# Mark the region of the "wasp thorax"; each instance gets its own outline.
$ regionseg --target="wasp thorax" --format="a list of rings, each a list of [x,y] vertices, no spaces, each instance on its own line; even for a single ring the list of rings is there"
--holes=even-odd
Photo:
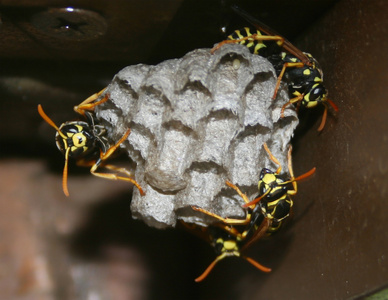
[[[59,129],[60,133],[57,131],[56,138],[56,143],[59,150],[64,153],[70,148],[69,153],[69,157],[76,157],[86,153],[93,148],[94,142],[94,137],[90,130],[88,123],[80,121],[75,121],[73,122],[67,122],[62,124]]]

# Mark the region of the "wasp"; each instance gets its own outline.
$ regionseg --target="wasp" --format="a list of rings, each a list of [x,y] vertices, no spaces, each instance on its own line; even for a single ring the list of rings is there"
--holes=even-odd
[[[290,176],[288,179],[286,174],[281,174],[282,167],[279,161],[274,157],[266,143],[264,143],[263,146],[271,161],[275,163],[278,167],[276,171],[264,168],[261,171],[258,184],[258,189],[259,193],[257,198],[241,206],[245,208],[258,204],[259,205],[263,214],[272,221],[268,232],[272,233],[280,229],[285,219],[290,215],[293,205],[293,201],[291,197],[297,193],[297,182],[314,174],[316,170],[315,166],[309,171],[295,178],[292,165],[292,157],[291,159],[292,148],[290,145],[287,156],[288,164],[288,169]]]
[[[218,262],[227,257],[241,257],[258,269],[264,272],[271,272],[270,268],[264,266],[252,258],[242,254],[242,252],[254,242],[264,236],[270,226],[271,221],[262,214],[258,205],[254,209],[248,208],[246,211],[245,219],[237,219],[225,218],[196,206],[192,206],[192,209],[211,216],[220,221],[206,227],[184,224],[188,228],[196,231],[196,234],[199,235],[207,241],[214,249],[217,256],[215,259],[200,276],[195,279],[196,282],[201,282],[206,278]],[[226,183],[233,188],[240,192],[239,188],[227,181]],[[243,194],[247,202],[250,200]]]
[[[41,117],[51,126],[56,130],[56,144],[58,148],[65,156],[65,163],[63,173],[62,184],[64,195],[69,196],[67,181],[68,173],[68,161],[69,157],[76,159],[78,165],[91,167],[90,171],[93,175],[104,178],[115,180],[121,180],[133,183],[138,188],[141,195],[145,195],[144,191],[138,183],[130,177],[131,173],[124,168],[120,168],[112,165],[104,163],[128,137],[131,132],[129,128],[124,135],[119,140],[116,144],[111,145],[106,137],[106,130],[103,126],[96,123],[91,112],[93,112],[95,107],[105,102],[109,99],[109,94],[106,93],[101,100],[96,101],[106,89],[104,89],[98,93],[94,94],[85,100],[80,104],[74,107],[75,111],[86,118],[86,121],[69,121],[64,123],[59,127],[47,116],[40,104],[38,106],[38,111]],[[103,167],[117,173],[103,173],[97,172],[98,167]],[[126,176],[119,176],[118,173],[126,174]]]
[[[227,40],[220,42],[212,50],[212,54],[224,44],[235,43],[245,45],[253,53],[267,58],[273,65],[278,76],[277,81],[272,99],[276,99],[277,93],[280,87],[281,81],[285,75],[291,99],[281,108],[281,118],[284,117],[285,108],[291,104],[301,105],[308,108],[316,107],[319,104],[323,104],[325,108],[318,131],[322,131],[325,125],[327,116],[328,104],[337,112],[338,108],[331,100],[327,98],[328,93],[323,84],[323,72],[317,61],[311,54],[303,52],[292,44],[285,38],[278,34],[261,22],[252,17],[247,12],[236,6],[231,8],[255,27],[255,29],[251,29],[247,27],[241,30],[237,30],[226,38]]]
[[[291,157],[292,147],[290,146],[288,152],[288,167],[291,177],[285,180],[284,175],[280,175],[282,168],[278,160],[273,156],[266,143],[264,143],[264,147],[270,158],[274,163],[278,165],[278,169],[274,172],[265,168],[262,169],[258,185],[259,193],[254,200],[250,201],[247,195],[242,192],[237,186],[226,180],[226,184],[233,189],[241,196],[245,203],[242,207],[246,210],[244,219],[223,218],[223,217],[197,206],[192,206],[192,209],[210,216],[220,221],[209,226],[207,230],[209,237],[209,243],[214,247],[217,257],[199,277],[195,281],[199,282],[206,278],[217,262],[229,256],[233,256],[242,257],[263,272],[270,272],[271,269],[263,266],[251,258],[242,255],[241,252],[243,251],[253,243],[263,237],[269,236],[280,229],[285,219],[290,215],[293,204],[291,196],[297,194],[297,181],[309,177],[315,172],[316,168],[312,169],[306,173],[296,178],[294,176]]]

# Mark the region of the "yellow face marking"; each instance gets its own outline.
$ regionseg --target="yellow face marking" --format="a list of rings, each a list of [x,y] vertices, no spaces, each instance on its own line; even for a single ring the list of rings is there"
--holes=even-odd
[[[238,250],[238,249],[237,245],[235,241],[230,240],[228,241],[224,241],[223,245],[225,250],[228,251],[234,250]]]
[[[311,108],[317,106],[318,102],[316,101],[310,101],[312,102],[307,102],[307,103],[306,107],[309,108]]]
[[[277,178],[275,175],[276,174],[265,174],[265,175],[262,180],[264,183],[268,185],[269,184],[272,182],[276,182]]]
[[[79,148],[84,147],[86,143],[86,139],[87,140],[84,134],[81,133],[77,133],[73,135],[72,140],[74,145]]]

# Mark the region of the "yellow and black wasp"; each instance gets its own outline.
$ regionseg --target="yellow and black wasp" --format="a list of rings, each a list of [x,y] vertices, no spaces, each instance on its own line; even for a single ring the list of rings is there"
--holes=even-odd
[[[204,213],[213,217],[220,221],[206,227],[184,223],[184,226],[208,242],[214,249],[217,256],[215,259],[200,276],[195,279],[196,282],[201,282],[207,277],[217,263],[227,257],[241,257],[263,272],[270,272],[271,269],[262,265],[255,260],[242,254],[251,244],[266,235],[267,230],[270,226],[270,220],[263,215],[259,206],[246,209],[246,214],[245,219],[239,219],[223,218],[220,216],[203,209],[197,206],[192,206],[192,209]],[[241,193],[246,201],[249,201],[244,194],[243,195],[236,186],[229,182],[227,184]]]
[[[97,106],[105,102],[109,99],[109,94],[106,93],[101,100],[96,101],[106,89],[103,90],[91,96],[73,109],[85,117],[87,121],[69,121],[64,123],[59,127],[47,116],[40,104],[38,106],[38,111],[41,117],[51,126],[56,130],[56,144],[58,148],[65,156],[65,164],[63,174],[62,186],[65,195],[69,197],[68,185],[67,187],[68,163],[69,156],[76,159],[78,165],[91,167],[90,171],[93,175],[104,178],[116,180],[122,180],[133,183],[139,190],[142,196],[145,194],[141,187],[131,176],[130,172],[124,168],[120,168],[106,163],[105,162],[127,138],[131,132],[129,128],[117,143],[112,146],[108,141],[106,137],[106,131],[103,126],[96,123],[91,112]],[[103,167],[116,173],[104,173],[96,172],[99,167]],[[127,176],[117,176],[118,173],[122,173]]]
[[[195,281],[199,282],[206,278],[217,262],[227,257],[233,256],[242,257],[263,272],[270,272],[271,269],[263,266],[251,258],[241,254],[246,248],[259,239],[270,235],[279,230],[285,220],[290,214],[293,206],[293,202],[290,196],[297,194],[297,181],[309,177],[315,172],[315,168],[304,174],[296,178],[294,177],[291,158],[292,147],[290,147],[288,153],[288,167],[291,178],[285,180],[284,175],[280,175],[282,167],[278,160],[273,156],[266,144],[263,145],[272,161],[278,165],[278,169],[274,172],[264,168],[261,173],[258,185],[259,191],[258,195],[254,200],[250,201],[247,195],[242,192],[237,186],[227,181],[226,184],[237,192],[243,199],[245,203],[242,207],[246,209],[244,219],[224,218],[223,217],[197,206],[192,206],[192,209],[213,217],[219,221],[207,227],[201,227],[200,230],[207,233],[207,241],[214,247],[217,257],[199,277]]]
[[[293,201],[291,196],[297,194],[297,181],[304,179],[314,174],[316,169],[315,167],[309,171],[295,178],[293,171],[291,155],[292,151],[292,146],[289,147],[288,156],[288,168],[290,176],[288,179],[286,174],[281,174],[282,167],[279,161],[272,154],[266,143],[263,146],[271,161],[275,163],[278,167],[276,171],[265,168],[261,170],[258,186],[259,194],[255,199],[243,205],[242,207],[249,207],[258,204],[261,208],[262,213],[268,218],[272,220],[271,225],[268,232],[275,232],[280,228],[284,220],[290,215],[293,205]]]
[[[324,128],[327,116],[328,104],[332,106],[335,111],[338,111],[338,107],[327,97],[328,93],[323,84],[323,75],[322,70],[317,61],[311,54],[303,52],[292,44],[287,40],[237,6],[231,8],[255,27],[255,29],[251,29],[247,27],[241,30],[237,30],[228,36],[227,40],[223,41],[215,46],[212,50],[213,53],[224,44],[235,43],[245,45],[253,54],[257,54],[266,58],[272,63],[277,73],[278,79],[272,99],[276,99],[276,96],[283,78],[285,76],[291,100],[282,106],[281,117],[284,118],[284,111],[287,106],[291,104],[297,104],[309,108],[315,107],[319,104],[323,104],[325,108],[321,123],[318,129],[319,132]]]

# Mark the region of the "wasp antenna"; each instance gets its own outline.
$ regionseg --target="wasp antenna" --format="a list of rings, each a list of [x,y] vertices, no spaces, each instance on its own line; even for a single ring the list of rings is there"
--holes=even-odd
[[[309,171],[301,175],[296,178],[293,179],[293,181],[298,181],[308,177],[314,174],[316,170],[316,167],[313,168]]]
[[[278,184],[279,185],[287,185],[287,184],[302,180],[314,174],[316,170],[316,167],[313,168],[307,172],[295,178],[292,173],[291,175],[291,179]]]
[[[337,105],[332,101],[330,99],[326,99],[326,100],[333,108],[337,113],[338,111],[339,110]]]
[[[61,137],[65,139],[67,138],[59,129],[57,125],[46,115],[40,103],[38,106],[38,111],[41,117],[60,134]]]
[[[223,253],[217,257],[216,258],[206,269],[200,276],[195,279],[195,282],[200,282],[204,280],[212,270],[216,264],[226,256],[226,253]]]
[[[68,184],[67,186],[68,169],[68,159],[70,148],[71,147],[67,148],[65,155],[65,163],[63,172],[62,185],[64,194],[68,197],[69,197]]]
[[[317,129],[319,132],[322,131],[325,125],[327,116],[327,113],[328,109],[326,104],[325,107],[324,112],[323,114],[321,123],[318,129]]]
[[[242,257],[258,269],[262,271],[267,273],[272,271],[272,269],[270,268],[268,268],[262,265],[253,259],[249,257],[245,256],[242,256]]]
[[[271,190],[272,189],[268,189],[265,193],[257,198],[256,198],[253,200],[241,206],[244,208],[245,208],[255,205],[257,203],[263,198],[268,195]]]

